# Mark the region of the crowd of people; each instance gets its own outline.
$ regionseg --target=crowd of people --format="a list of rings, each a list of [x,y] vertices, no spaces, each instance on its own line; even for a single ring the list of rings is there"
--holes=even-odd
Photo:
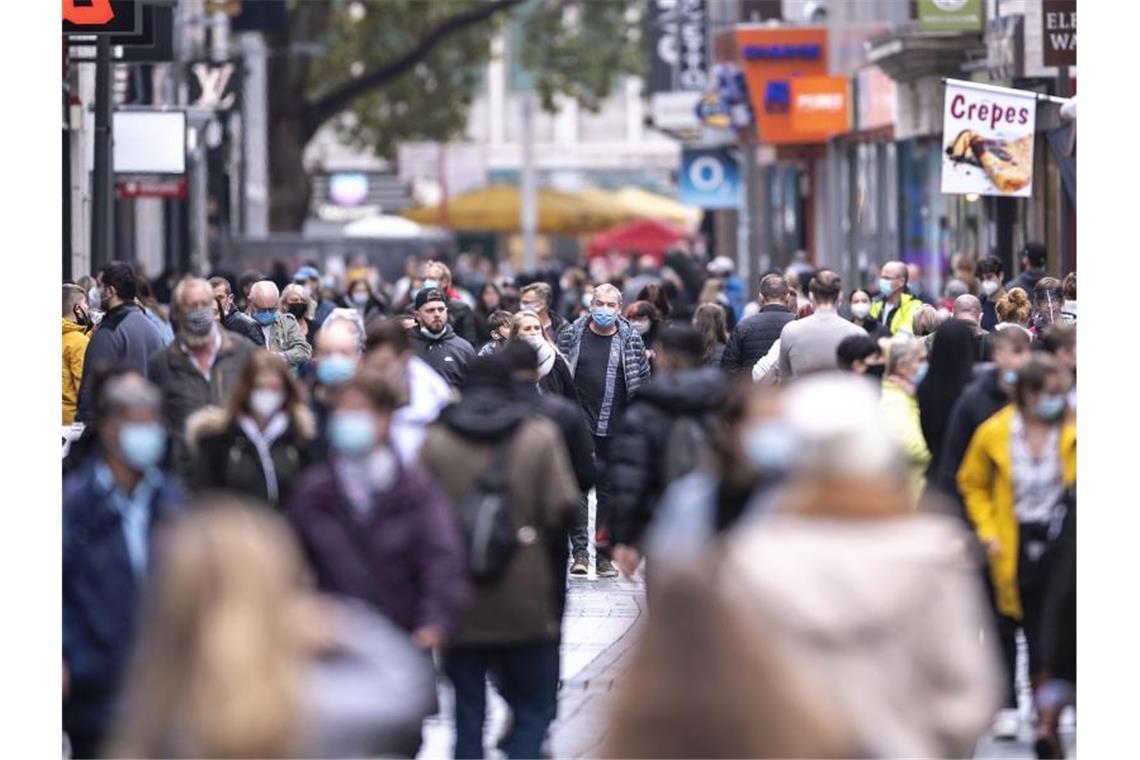
[[[1076,277],[1047,274],[1045,248],[1030,243],[1009,282],[998,257],[959,257],[942,300],[923,294],[916,266],[886,261],[874,283],[847,283],[832,270],[768,272],[751,301],[727,258],[704,261],[689,249],[633,259],[629,272],[592,266],[512,274],[466,255],[454,263],[409,260],[404,277],[389,283],[363,261],[337,277],[308,262],[287,279],[255,273],[145,277],[121,261],[63,287],[63,728],[73,756],[416,756],[424,719],[438,711],[437,677],[455,689],[455,757],[483,757],[488,681],[510,708],[510,728],[497,742],[508,757],[544,757],[558,704],[562,621],[569,578],[644,576],[650,607],[645,632],[606,727],[608,756],[966,756],[984,735],[1006,740],[1031,731],[1039,757],[1062,757],[1059,718],[1075,701]],[[1033,698],[1018,710],[1018,634],[1024,639]]]

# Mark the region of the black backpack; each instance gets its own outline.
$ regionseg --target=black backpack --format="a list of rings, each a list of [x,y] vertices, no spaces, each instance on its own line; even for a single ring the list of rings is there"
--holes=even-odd
[[[458,504],[458,514],[467,549],[469,571],[475,585],[489,585],[498,580],[504,573],[514,557],[519,545],[518,533],[514,524],[507,478],[508,451],[513,438],[513,433],[495,444],[489,465],[476,481],[471,490]]]

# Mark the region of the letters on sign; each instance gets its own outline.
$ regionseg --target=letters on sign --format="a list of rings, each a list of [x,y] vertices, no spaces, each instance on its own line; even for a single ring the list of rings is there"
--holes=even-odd
[[[192,72],[200,90],[200,96],[191,106],[201,108],[228,109],[234,107],[237,98],[233,92],[227,93],[226,89],[234,72],[234,64],[224,64],[220,66],[213,66],[203,63],[193,64]]]
[[[109,0],[91,0],[90,5],[76,5],[76,0],[63,0],[63,20],[79,25],[90,25],[94,26],[106,24],[114,18],[115,14]]]

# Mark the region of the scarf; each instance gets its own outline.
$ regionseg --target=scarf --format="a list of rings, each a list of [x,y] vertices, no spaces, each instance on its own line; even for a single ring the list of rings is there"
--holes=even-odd
[[[267,499],[272,504],[276,504],[279,496],[276,474],[271,452],[272,444],[285,433],[289,425],[289,418],[283,411],[279,411],[270,419],[263,432],[251,416],[242,415],[237,422],[246,436],[254,445],[260,460],[266,482]]]
[[[556,360],[556,351],[549,343],[541,338],[536,336],[534,340],[526,341],[537,351],[539,364],[538,371],[540,380],[546,377],[552,369]]]

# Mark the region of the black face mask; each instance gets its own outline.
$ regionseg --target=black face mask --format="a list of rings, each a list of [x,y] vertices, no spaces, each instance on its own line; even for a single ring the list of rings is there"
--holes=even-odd
[[[287,309],[288,313],[293,315],[296,319],[300,320],[305,317],[308,309],[308,305],[304,303],[290,304]]]
[[[85,312],[76,304],[73,308],[73,315],[76,323],[87,328],[91,326],[91,319],[89,314]]]

